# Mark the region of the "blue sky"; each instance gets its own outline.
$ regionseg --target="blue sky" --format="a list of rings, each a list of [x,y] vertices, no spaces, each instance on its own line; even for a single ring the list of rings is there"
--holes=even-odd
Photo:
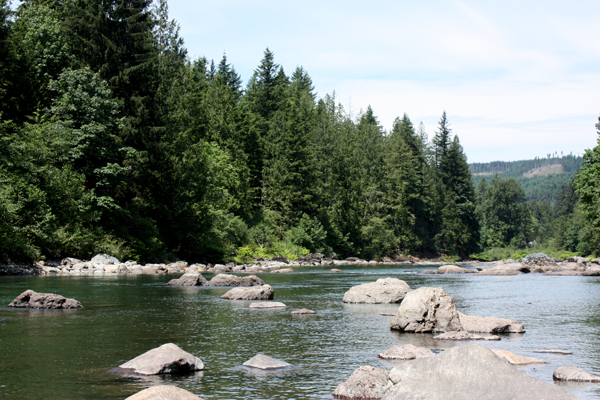
[[[169,0],[170,16],[179,22],[190,57],[204,56],[219,62],[224,52],[246,82],[260,61],[267,46],[274,52],[276,61],[289,74],[301,64],[312,77],[319,96],[335,92],[340,102],[355,115],[370,104],[385,129],[390,129],[394,118],[407,113],[415,125],[422,121],[430,137],[434,134],[440,115],[446,111],[454,133],[458,134],[470,162],[528,159],[557,151],[580,153],[598,143],[595,126],[600,112],[600,35],[598,31],[600,4],[599,0],[555,1],[513,1],[491,2],[460,0],[438,1],[304,1],[300,2],[223,0],[213,1]]]

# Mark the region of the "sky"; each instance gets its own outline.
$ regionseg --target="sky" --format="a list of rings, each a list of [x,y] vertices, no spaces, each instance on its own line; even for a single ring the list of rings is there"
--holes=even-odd
[[[406,113],[416,127],[422,121],[430,138],[434,136],[441,114],[446,111],[452,132],[458,135],[470,162],[506,161],[546,157],[548,153],[580,154],[597,144],[596,124],[600,113],[600,36],[599,32],[600,1],[508,0],[497,2],[458,0],[437,1],[375,0],[369,1],[272,1],[223,0],[215,1],[169,0],[170,16],[179,23],[191,59],[203,56],[219,62],[224,53],[246,83],[259,64],[267,47],[274,53],[276,62],[290,75],[297,66],[301,66],[310,74],[319,97],[335,92],[337,100],[355,117],[370,104],[384,129],[390,130],[394,119]]]

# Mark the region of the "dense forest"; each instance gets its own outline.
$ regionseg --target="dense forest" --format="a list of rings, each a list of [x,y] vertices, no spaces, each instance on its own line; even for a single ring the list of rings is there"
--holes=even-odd
[[[5,262],[72,256],[85,258],[99,252],[142,261],[181,259],[189,260],[242,260],[279,254],[292,258],[312,252],[371,258],[409,254],[465,258],[487,248],[507,246],[524,249],[541,240],[561,249],[594,252],[597,247],[580,247],[579,227],[590,212],[580,203],[572,183],[564,187],[557,200],[530,204],[517,181],[490,176],[475,187],[459,137],[453,134],[444,111],[430,142],[422,124],[417,127],[402,111],[389,130],[384,130],[370,106],[353,119],[336,100],[335,94],[318,97],[309,74],[299,66],[288,76],[268,48],[246,85],[225,56],[218,62],[188,57],[176,22],[169,19],[167,1],[130,0],[24,1],[14,13],[7,0],[0,0],[0,215],[0,257]]]

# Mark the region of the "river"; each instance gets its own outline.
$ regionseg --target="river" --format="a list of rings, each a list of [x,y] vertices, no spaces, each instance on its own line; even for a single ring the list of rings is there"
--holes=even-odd
[[[378,359],[377,354],[393,346],[410,343],[439,350],[472,342],[434,342],[431,334],[403,334],[389,329],[390,317],[378,313],[396,312],[398,305],[349,305],[342,302],[343,294],[352,286],[387,277],[403,278],[413,289],[425,286],[444,288],[455,300],[458,310],[468,314],[516,319],[525,325],[527,333],[504,335],[499,342],[477,342],[483,346],[507,350],[520,355],[541,358],[549,363],[520,367],[538,379],[552,383],[552,372],[559,366],[576,366],[600,375],[600,277],[546,276],[538,274],[511,276],[426,275],[417,273],[425,267],[395,266],[343,267],[344,274],[329,274],[326,268],[296,268],[292,274],[260,274],[261,278],[275,289],[275,300],[287,304],[287,309],[251,310],[247,301],[227,301],[219,298],[228,288],[169,287],[164,284],[175,276],[157,275],[0,277],[0,398],[20,400],[122,399],[155,383],[174,384],[206,399],[331,399],[331,392],[356,369],[366,364],[391,370],[395,363]],[[192,375],[137,378],[111,374],[106,371],[168,341],[203,359],[207,370]],[[60,294],[80,301],[85,307],[78,310],[16,310],[5,306],[26,289]],[[293,364],[293,368],[275,372],[255,372],[240,365],[259,352]],[[583,399],[600,399],[600,384],[566,384],[565,388]],[[572,355],[533,353],[545,349],[572,350]],[[289,311],[306,308],[316,311],[317,315],[293,316]]]

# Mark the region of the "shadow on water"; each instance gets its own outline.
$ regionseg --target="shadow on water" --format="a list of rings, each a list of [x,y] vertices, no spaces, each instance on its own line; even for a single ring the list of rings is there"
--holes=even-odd
[[[230,288],[169,287],[164,284],[173,276],[47,277],[0,277],[0,304],[6,305],[25,289],[61,294],[82,301],[84,309],[47,311],[0,308],[0,399],[123,399],[146,387],[160,383],[173,384],[199,395],[204,399],[331,399],[331,392],[357,368],[366,365],[391,369],[398,363],[382,360],[376,355],[395,345],[410,344],[427,347],[437,352],[470,342],[435,341],[430,334],[406,334],[388,329],[391,317],[398,305],[359,305],[342,303],[343,294],[352,286],[390,276],[405,280],[413,289],[424,286],[442,287],[454,297],[458,308],[466,314],[512,318],[524,323],[527,333],[502,335],[500,342],[477,342],[483,346],[511,351],[520,355],[541,358],[549,364],[519,367],[538,379],[552,383],[552,371],[562,365],[575,366],[600,374],[600,316],[597,311],[600,297],[600,277],[550,277],[534,274],[507,277],[444,275],[424,275],[417,273],[427,267],[397,266],[373,267],[344,267],[341,274],[326,273],[331,268],[299,268],[293,274],[264,274],[259,276],[275,289],[275,300],[287,304],[285,309],[250,310],[250,302],[225,300],[218,298]],[[106,371],[168,341],[203,359],[206,366],[205,372],[182,376],[147,377],[115,375]],[[294,368],[270,372],[256,371],[240,366],[259,352],[292,364]],[[563,387],[584,399],[599,398],[599,385],[570,384]],[[571,355],[533,353],[542,349],[560,349],[573,351]],[[314,315],[291,315],[290,311],[302,308],[317,311]]]

